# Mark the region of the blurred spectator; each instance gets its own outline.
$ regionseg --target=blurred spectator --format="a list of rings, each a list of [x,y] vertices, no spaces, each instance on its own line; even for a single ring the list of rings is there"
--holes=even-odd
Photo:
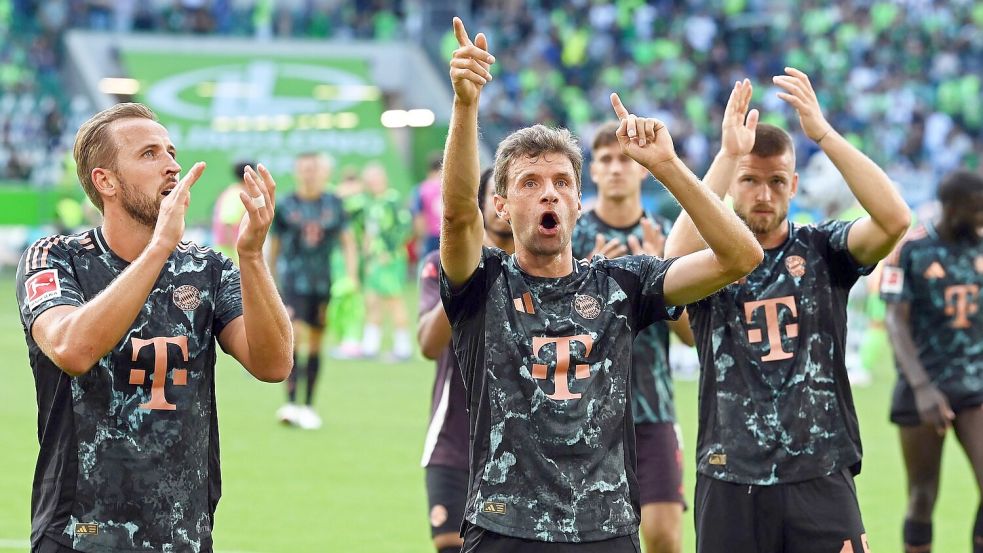
[[[413,222],[414,234],[418,239],[419,249],[417,258],[422,259],[430,252],[436,250],[439,245],[441,218],[442,218],[441,177],[442,153],[439,152],[431,155],[426,178],[418,186],[414,192],[413,209]]]

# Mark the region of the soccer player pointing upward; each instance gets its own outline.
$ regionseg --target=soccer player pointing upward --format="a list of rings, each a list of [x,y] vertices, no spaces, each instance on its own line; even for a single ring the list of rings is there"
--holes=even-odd
[[[638,551],[638,495],[634,467],[634,432],[628,399],[631,343],[642,327],[679,314],[673,306],[695,301],[750,272],[762,257],[761,249],[739,219],[699,182],[675,155],[671,138],[661,121],[633,116],[614,94],[611,100],[620,122],[617,134],[622,149],[656,176],[693,215],[710,249],[672,261],[644,255],[576,262],[571,252],[571,235],[580,210],[581,151],[569,132],[538,125],[514,132],[497,147],[494,174],[497,214],[511,223],[516,254],[483,247],[483,220],[475,199],[479,178],[477,117],[480,89],[491,77],[487,67],[494,62],[482,33],[471,42],[459,18],[453,23],[460,46],[449,65],[455,95],[443,169],[443,226],[440,246],[442,297],[453,330],[453,345],[462,369],[470,407],[472,479],[465,514],[464,551]]]

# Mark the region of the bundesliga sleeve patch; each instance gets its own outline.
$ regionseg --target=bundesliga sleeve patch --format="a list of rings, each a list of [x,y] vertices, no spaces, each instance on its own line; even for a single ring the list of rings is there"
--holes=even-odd
[[[904,275],[903,270],[897,267],[886,266],[883,270],[881,281],[881,292],[889,294],[899,294],[902,292],[904,280]]]
[[[25,283],[26,293],[26,297],[29,309],[33,309],[42,302],[58,297],[62,297],[62,293],[56,269],[46,269],[31,276]]]

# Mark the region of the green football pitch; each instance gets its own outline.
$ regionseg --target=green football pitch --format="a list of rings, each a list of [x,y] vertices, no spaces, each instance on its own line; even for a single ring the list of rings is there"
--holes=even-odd
[[[420,454],[428,415],[433,366],[422,360],[402,364],[326,361],[317,403],[326,425],[316,432],[282,427],[274,421],[274,412],[283,400],[283,387],[256,382],[226,356],[220,356],[217,388],[222,449],[224,495],[217,511],[215,534],[217,553],[332,552],[431,552]],[[0,278],[0,348],[7,383],[0,387],[0,423],[3,450],[0,461],[0,551],[28,551],[31,482],[37,449],[34,388],[14,299],[10,275]],[[904,478],[895,429],[886,420],[893,377],[885,368],[870,387],[855,390],[866,456],[857,484],[871,547],[874,552],[901,552],[900,526],[904,510]],[[969,551],[972,522],[979,498],[965,457],[951,435],[946,447],[942,487],[935,517],[935,551]],[[682,381],[677,386],[678,407],[686,446],[686,485],[691,495],[694,480],[692,451],[696,427],[696,384]],[[684,551],[695,550],[691,512],[685,516]]]

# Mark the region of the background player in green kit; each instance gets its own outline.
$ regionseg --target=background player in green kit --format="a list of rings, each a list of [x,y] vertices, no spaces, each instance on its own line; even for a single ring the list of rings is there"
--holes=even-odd
[[[932,540],[932,514],[938,492],[943,444],[947,431],[952,427],[971,464],[982,495],[983,491],[983,296],[980,292],[983,287],[983,175],[966,171],[957,171],[947,176],[937,188],[942,210],[937,222],[926,222],[911,232],[896,255],[892,255],[883,270],[880,292],[889,305],[886,321],[894,348],[899,375],[892,402],[891,421],[898,425],[907,474],[908,504],[903,529],[903,539],[907,551],[930,553]],[[973,533],[973,553],[983,553],[983,508],[978,506]]]
[[[450,73],[455,95],[445,155],[442,192],[444,211],[440,244],[441,298],[452,327],[453,343],[468,395],[471,436],[471,482],[465,514],[464,552],[529,551],[638,552],[638,494],[634,468],[634,429],[628,397],[632,342],[638,332],[654,322],[679,315],[675,306],[702,298],[753,269],[763,252],[738,218],[702,185],[676,156],[670,135],[661,121],[640,118],[628,112],[614,93],[610,99],[620,122],[617,134],[622,150],[653,173],[693,215],[711,248],[670,261],[644,255],[580,261],[573,258],[570,240],[580,209],[581,150],[568,131],[539,125],[516,131],[499,145],[495,159],[496,212],[512,226],[515,254],[483,247],[484,221],[475,199],[479,178],[478,147],[478,97],[494,60],[481,33],[472,44],[459,18],[453,21],[459,48],[453,54]]]
[[[749,81],[736,82],[725,110],[721,149],[707,174],[706,184],[721,197],[730,192],[734,211],[746,222],[765,251],[765,259],[751,274],[707,298],[687,307],[696,339],[701,367],[696,493],[694,497],[698,553],[867,551],[867,544],[853,480],[860,467],[861,449],[858,424],[845,365],[846,305],[850,287],[892,249],[909,226],[910,212],[884,172],[842,137],[825,121],[808,76],[788,67],[785,75],[774,77],[774,84],[782,90],[778,95],[797,111],[803,132],[825,151],[869,215],[854,222],[830,221],[802,227],[787,220],[789,204],[799,187],[792,138],[778,127],[757,124],[758,110],[747,111],[753,90]],[[703,246],[686,212],[671,230],[666,246],[666,255],[681,255]]]
[[[647,553],[678,553],[681,548],[681,520],[684,503],[682,484],[682,454],[678,437],[669,360],[669,332],[670,328],[688,345],[693,345],[692,333],[685,315],[676,321],[654,323],[640,333],[633,344],[631,387],[641,511],[641,529]],[[665,237],[669,231],[669,222],[664,218],[645,214],[642,203],[642,182],[650,173],[623,152],[617,138],[618,123],[610,122],[597,128],[592,142],[589,172],[598,190],[598,199],[593,209],[583,214],[578,221],[572,236],[573,255],[577,258],[591,258],[596,252],[611,258],[627,254],[645,254],[663,257]]]
[[[295,351],[294,367],[287,384],[288,403],[278,410],[277,417],[283,422],[307,429],[318,429],[322,423],[320,416],[313,410],[314,393],[320,370],[320,353],[325,324],[325,314],[330,301],[331,279],[330,262],[332,251],[340,244],[345,254],[346,268],[352,281],[357,283],[357,251],[341,200],[326,190],[331,168],[331,161],[321,153],[306,153],[298,156],[295,163],[297,190],[281,200],[274,217],[269,255],[294,328]],[[305,376],[306,387],[302,405],[298,405],[297,390],[301,373]]]
[[[221,484],[215,389],[216,344],[235,358],[254,376],[262,381],[282,381],[291,368],[291,327],[261,252],[275,208],[275,182],[263,166],[247,169],[244,190],[238,195],[246,213],[236,244],[240,268],[221,253],[182,240],[192,187],[205,169],[197,162],[180,181],[175,147],[149,107],[124,102],[96,114],[79,128],[74,153],[83,190],[103,215],[102,226],[74,235],[50,236],[35,243],[22,257],[17,276],[17,297],[37,389],[39,452],[32,499],[32,551],[36,553],[107,552],[213,551],[212,530]]]
[[[363,180],[368,196],[364,214],[363,262],[365,270],[366,320],[361,352],[363,356],[374,357],[379,354],[382,341],[384,319],[388,319],[392,326],[392,359],[399,361],[409,360],[412,350],[407,309],[403,299],[403,291],[407,280],[408,256],[405,245],[412,232],[412,217],[397,191],[390,188],[384,168],[380,164],[372,163],[363,170]]]

